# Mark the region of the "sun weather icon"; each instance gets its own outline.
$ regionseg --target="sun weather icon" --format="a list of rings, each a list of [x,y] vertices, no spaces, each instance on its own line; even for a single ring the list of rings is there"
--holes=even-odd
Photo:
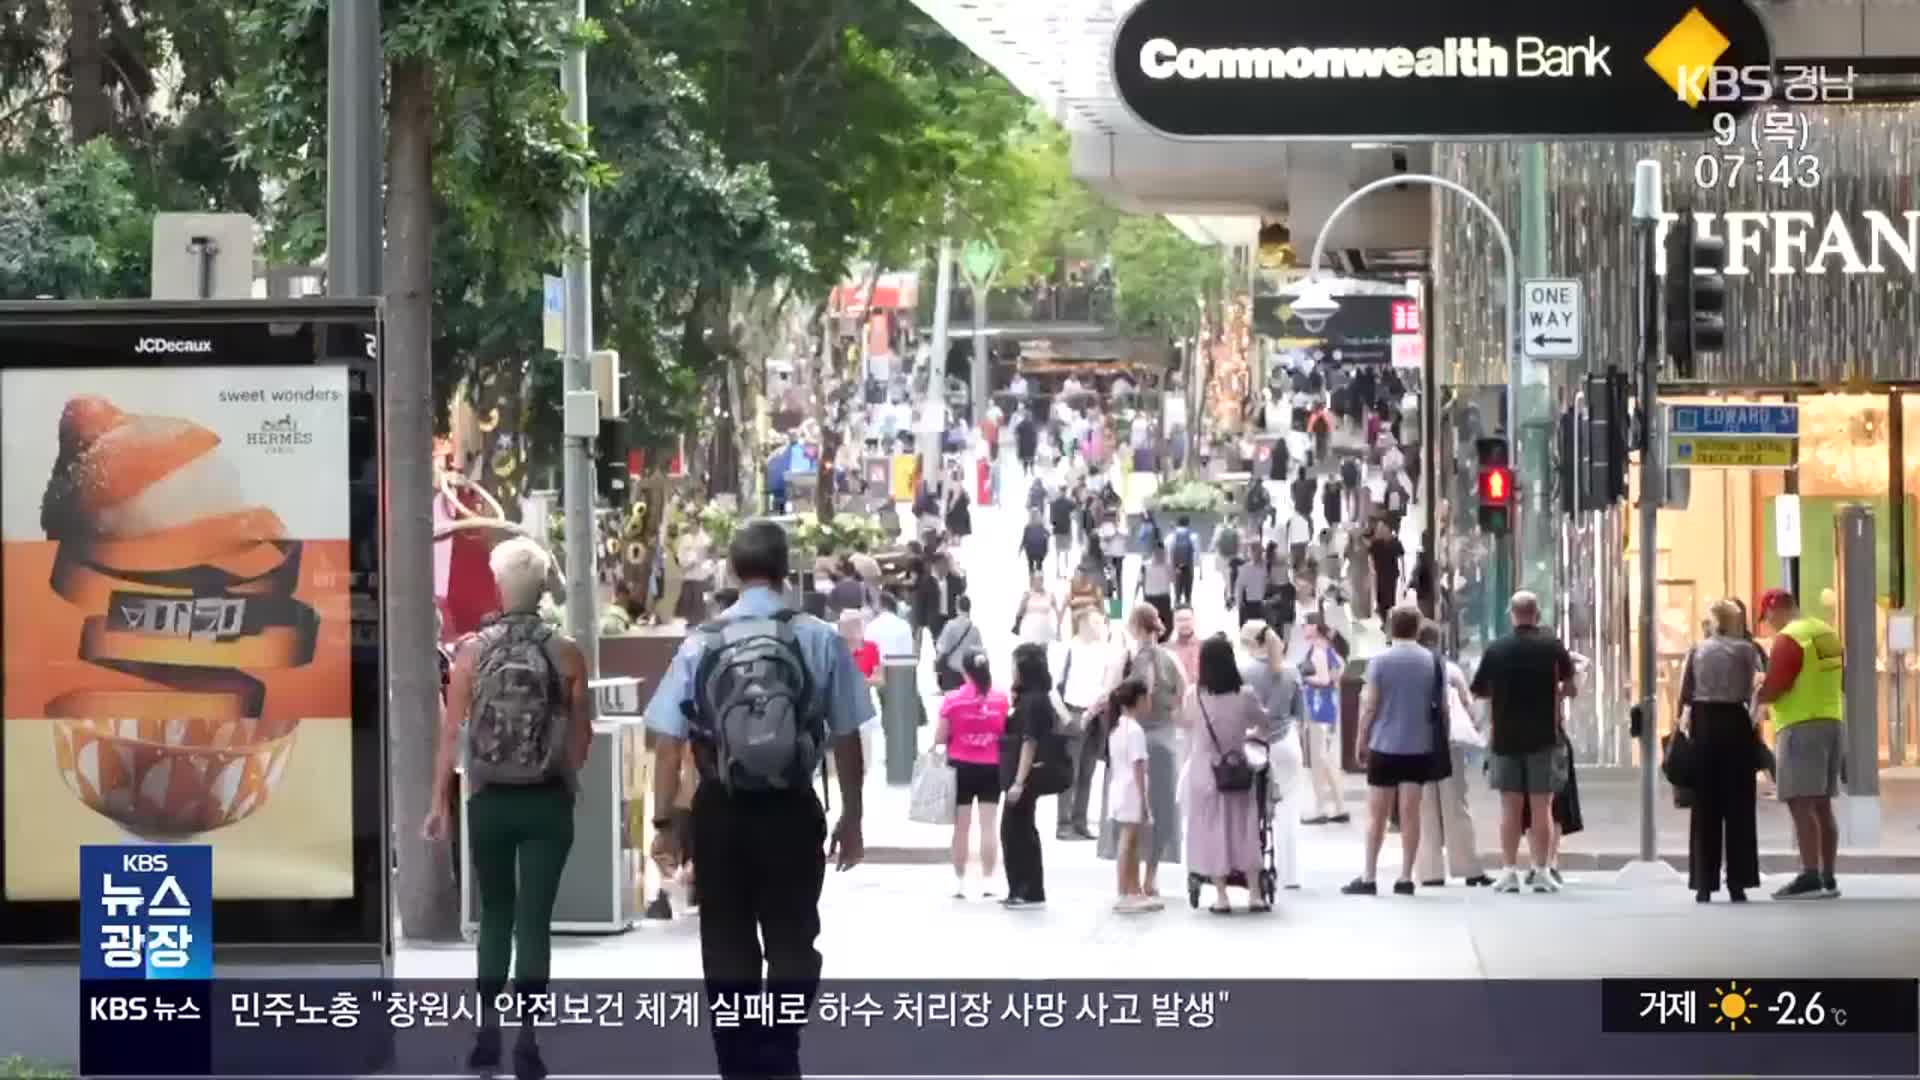
[[[1724,988],[1717,986],[1713,989],[1717,997],[1711,1006],[1718,1015],[1714,1025],[1724,1024],[1729,1032],[1736,1031],[1743,1026],[1753,1024],[1751,1014],[1753,1007],[1751,986],[1743,988],[1736,983],[1730,983]]]

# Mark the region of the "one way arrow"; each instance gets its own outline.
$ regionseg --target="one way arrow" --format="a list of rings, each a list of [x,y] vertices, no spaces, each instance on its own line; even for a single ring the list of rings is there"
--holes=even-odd
[[[1570,345],[1574,342],[1570,338],[1549,337],[1543,334],[1533,339],[1533,343],[1538,347],[1543,347],[1549,344]]]

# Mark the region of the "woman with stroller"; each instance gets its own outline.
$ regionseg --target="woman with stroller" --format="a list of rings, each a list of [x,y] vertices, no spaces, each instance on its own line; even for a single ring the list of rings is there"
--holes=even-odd
[[[1227,892],[1229,877],[1238,874],[1251,894],[1249,910],[1262,913],[1271,907],[1261,891],[1262,850],[1260,837],[1263,791],[1258,784],[1242,790],[1220,790],[1214,766],[1233,753],[1244,753],[1248,740],[1265,741],[1269,723],[1264,709],[1243,683],[1232,644],[1224,635],[1215,635],[1201,646],[1199,683],[1188,693],[1183,708],[1183,725],[1192,733],[1184,785],[1186,793],[1186,868],[1191,876],[1207,878],[1217,891],[1210,912],[1225,915],[1232,911]]]
[[[1248,658],[1241,668],[1242,681],[1267,713],[1270,778],[1269,798],[1276,806],[1271,821],[1277,876],[1281,888],[1299,889],[1298,844],[1307,744],[1307,719],[1299,672],[1286,658],[1287,642],[1264,622],[1257,619],[1240,627],[1240,643]]]

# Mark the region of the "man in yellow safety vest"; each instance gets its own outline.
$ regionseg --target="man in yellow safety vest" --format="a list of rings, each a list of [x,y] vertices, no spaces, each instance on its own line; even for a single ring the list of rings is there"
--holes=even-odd
[[[1803,870],[1772,896],[1777,900],[1832,899],[1840,895],[1835,876],[1837,824],[1831,800],[1839,794],[1844,748],[1843,703],[1843,646],[1838,632],[1828,623],[1801,613],[1792,592],[1772,588],[1762,596],[1758,613],[1775,631],[1764,682],[1757,695],[1757,703],[1771,707],[1776,737],[1776,784],[1778,797],[1789,806]]]

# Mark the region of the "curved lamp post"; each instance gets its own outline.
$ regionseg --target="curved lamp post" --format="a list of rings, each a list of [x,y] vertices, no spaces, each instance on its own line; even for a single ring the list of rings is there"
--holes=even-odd
[[[1317,283],[1327,238],[1342,215],[1362,198],[1382,188],[1416,184],[1443,188],[1458,194],[1484,215],[1491,224],[1502,250],[1505,275],[1504,347],[1507,368],[1508,390],[1504,423],[1509,441],[1518,437],[1518,403],[1521,381],[1515,354],[1515,344],[1518,301],[1515,258],[1509,234],[1497,216],[1485,202],[1469,189],[1451,180],[1427,174],[1396,174],[1366,184],[1352,193],[1335,208],[1320,229],[1309,266],[1308,290],[1320,290],[1302,294],[1314,298],[1311,305],[1296,301],[1296,312],[1308,306],[1329,316],[1339,307],[1325,286]]]
[[[1383,187],[1418,184],[1442,188],[1456,193],[1484,215],[1491,224],[1502,249],[1505,277],[1504,346],[1508,388],[1504,420],[1506,439],[1517,449],[1521,376],[1515,349],[1518,302],[1516,265],[1510,237],[1503,224],[1486,203],[1472,191],[1453,181],[1427,174],[1398,174],[1368,183],[1350,194],[1334,209],[1320,229],[1309,266],[1308,284],[1293,308],[1311,330],[1319,329],[1312,322],[1323,324],[1340,307],[1327,286],[1318,279],[1327,238],[1342,215],[1359,200]],[[1525,523],[1524,514],[1514,522],[1501,556],[1495,559],[1496,583],[1496,596],[1507,591],[1514,575],[1501,573],[1503,562],[1510,571],[1518,572],[1519,534]],[[1430,498],[1428,516],[1430,536],[1435,524],[1432,516],[1435,500]],[[1429,402],[1426,406],[1430,416],[1438,402]],[[1496,624],[1504,621],[1495,613]],[[1494,604],[1496,611],[1504,605]]]

